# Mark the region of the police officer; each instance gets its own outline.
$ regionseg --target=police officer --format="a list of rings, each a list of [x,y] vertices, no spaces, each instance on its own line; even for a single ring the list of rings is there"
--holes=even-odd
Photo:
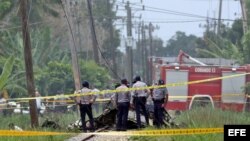
[[[122,90],[121,92],[117,92],[115,96],[115,100],[117,103],[118,112],[117,117],[118,118],[116,127],[117,131],[126,131],[127,129],[127,123],[129,107],[131,96],[129,91],[125,91],[123,90],[128,88],[127,86],[128,82],[127,79],[122,79],[121,82],[121,86],[117,87],[116,90]]]
[[[144,114],[147,125],[149,125],[149,118],[148,113],[146,109],[146,103],[148,95],[149,90],[148,89],[145,89],[141,90],[134,90],[133,93],[134,102],[136,113],[137,127],[140,128],[141,128],[140,110],[141,108],[143,113]],[[136,76],[134,82],[135,80],[135,82],[132,87],[134,88],[147,87],[146,83],[145,83],[141,81],[141,77],[140,76]]]
[[[95,101],[96,97],[95,95],[86,95],[77,97],[76,98],[77,105],[78,103],[80,108],[80,112],[82,123],[82,128],[85,133],[87,131],[85,122],[85,118],[86,114],[88,115],[90,123],[90,131],[94,131],[94,121],[92,111],[92,105]],[[89,93],[93,91],[90,88],[89,90],[89,85],[88,81],[83,81],[82,84],[83,89],[82,87],[82,89],[78,91],[78,93],[83,94]]]
[[[167,88],[157,88],[153,90],[152,97],[154,104],[154,116],[156,125],[159,129],[163,124],[163,120],[164,116],[163,111],[164,113],[164,105],[168,100],[168,92]],[[157,85],[163,85],[165,84],[164,80],[159,80]]]

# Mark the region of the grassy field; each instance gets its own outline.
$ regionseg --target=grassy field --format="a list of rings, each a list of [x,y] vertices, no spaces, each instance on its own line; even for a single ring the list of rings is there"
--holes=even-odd
[[[8,124],[10,123],[14,123],[14,124],[19,126],[20,127],[24,130],[31,131],[47,131],[64,132],[68,132],[66,128],[68,125],[69,124],[79,119],[81,117],[75,112],[69,112],[69,113],[62,114],[64,113],[51,113],[47,114],[42,117],[39,117],[39,121],[40,125],[41,126],[43,122],[47,119],[55,121],[57,121],[57,122],[61,127],[60,129],[56,129],[42,128],[40,127],[36,129],[32,129],[30,125],[30,117],[27,113],[27,115],[14,114],[10,116],[0,116],[0,129],[3,130],[7,130],[9,129]],[[63,135],[59,135],[57,136],[50,136],[30,137],[0,137],[0,141],[61,141],[71,137],[75,135],[66,135],[68,136]]]
[[[175,120],[178,123],[185,123],[187,129],[188,128],[222,128],[226,124],[250,124],[250,113],[246,113],[227,111],[223,111],[219,109],[203,108],[199,108],[184,112]],[[223,134],[203,134],[201,135],[187,135],[171,136],[151,137],[131,137],[130,140],[152,141],[223,141]],[[150,129],[145,129],[148,130]]]
[[[184,112],[174,120],[178,123],[185,123],[186,128],[208,128],[217,127],[221,128],[226,124],[250,124],[250,113],[246,113],[227,111],[223,111],[218,109],[204,108],[199,108]],[[50,113],[43,116],[39,118],[40,125],[46,120],[44,119],[49,119],[54,121],[58,121],[59,125],[63,128],[57,130],[51,129],[46,129],[42,128],[32,129],[30,126],[30,115],[24,115],[16,114],[11,116],[3,117],[1,114],[0,119],[0,130],[8,130],[8,124],[13,123],[25,130],[32,131],[30,130],[45,131],[68,132],[66,128],[68,124],[79,119],[79,115],[75,111],[70,113],[64,113],[66,114],[58,113]],[[149,137],[130,137],[129,141],[130,140],[153,141],[223,141],[223,134],[205,134],[201,135],[189,135],[171,136]],[[55,136],[33,137],[0,137],[0,141],[57,141],[61,141],[69,138],[75,134],[70,135],[66,136],[59,135],[61,136]],[[151,127],[144,130],[155,129]]]
[[[80,119],[80,115],[79,115],[75,112],[71,111],[73,112],[62,113],[56,112],[51,112],[47,113],[42,116],[39,116],[39,123],[40,127],[36,128],[38,129],[31,128],[30,121],[30,115],[28,114],[20,115],[22,114],[14,114],[7,116],[3,116],[3,115],[0,111],[0,130],[9,130],[9,126],[8,128],[9,123],[13,123],[18,126],[27,131],[42,131],[67,132],[68,134],[67,126],[70,124],[75,122],[75,121]],[[75,134],[71,134],[73,135],[68,135],[48,136],[28,137],[4,137],[0,136],[0,141],[61,141],[70,138],[71,136],[75,136]],[[57,122],[60,126],[60,129],[43,128],[41,127],[42,123],[47,119]],[[93,112],[94,117],[95,117],[101,114],[101,106],[99,109],[99,113],[97,113],[94,109]],[[86,117],[86,120],[88,120],[88,117]],[[81,131],[77,131],[75,132],[79,132]]]
[[[6,116],[3,116],[3,113],[0,112],[0,130],[9,130],[9,126],[7,126],[11,123],[13,123],[21,128],[25,131],[45,131],[56,132],[71,133],[73,134],[66,135],[46,136],[32,136],[28,137],[12,136],[5,137],[0,135],[0,141],[62,141],[70,138],[77,135],[77,134],[82,132],[77,130],[75,131],[68,131],[67,129],[68,125],[75,122],[75,121],[80,119],[80,115],[76,112],[71,111],[71,112],[62,113],[58,112],[51,111],[47,113],[46,113],[41,116],[40,114],[39,117],[39,127],[35,129],[31,128],[30,121],[30,115],[28,114],[14,114]],[[41,127],[42,123],[49,118],[50,121],[54,121],[59,124],[61,128],[60,129],[44,128]],[[98,117],[102,112],[102,104],[99,108],[99,113],[95,110],[93,110],[93,115],[94,117]],[[88,120],[88,116],[86,116],[86,120]]]

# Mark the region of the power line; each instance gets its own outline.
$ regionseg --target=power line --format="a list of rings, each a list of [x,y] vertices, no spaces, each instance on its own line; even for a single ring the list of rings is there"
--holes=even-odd
[[[168,14],[182,16],[188,17],[201,18],[209,19],[214,20],[218,20],[217,18],[213,18],[206,16],[205,16],[194,14],[182,12],[170,10],[159,8],[149,6],[133,3],[135,4],[131,4],[135,6],[145,7],[146,8],[142,11],[156,12],[157,13]],[[222,19],[220,20],[227,21],[234,21],[234,19]],[[120,5],[122,4],[123,7],[125,4],[121,2],[117,1],[119,6]],[[134,8],[139,8],[137,7],[131,7]]]
[[[148,20],[150,21],[144,21],[144,23],[151,23],[149,22],[154,23],[181,23],[196,22],[200,22],[207,21],[205,19],[203,20],[161,20],[157,21],[159,20],[153,21]],[[121,25],[124,23],[118,23],[117,24]],[[125,22],[124,25],[126,25]]]
[[[207,17],[199,15],[187,13],[181,12],[170,10],[158,8],[144,5],[138,4],[132,4],[135,6],[145,7],[144,11],[152,11],[156,10],[160,12],[163,11],[166,13],[178,15],[189,16],[194,17],[207,18]],[[132,8],[136,8],[138,7],[134,7]],[[122,3],[123,5],[125,4],[123,3]]]

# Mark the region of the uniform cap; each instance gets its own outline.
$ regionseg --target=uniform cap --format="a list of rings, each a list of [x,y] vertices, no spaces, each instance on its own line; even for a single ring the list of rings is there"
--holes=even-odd
[[[87,81],[83,81],[82,83],[82,87],[90,88],[89,87],[89,82]]]

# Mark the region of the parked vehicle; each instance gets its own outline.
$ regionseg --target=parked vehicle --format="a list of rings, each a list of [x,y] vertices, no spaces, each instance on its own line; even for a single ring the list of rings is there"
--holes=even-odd
[[[168,103],[166,107],[169,110],[185,110],[189,109],[192,97],[196,95],[206,95],[211,96],[212,100],[214,104],[215,108],[229,109],[237,111],[243,111],[246,103],[247,97],[243,90],[245,86],[250,80],[250,75],[241,75],[236,77],[223,79],[200,83],[179,85],[172,87],[168,87],[169,95],[169,99]],[[250,72],[250,65],[238,66],[232,65],[228,65],[231,60],[223,60],[225,62],[217,65],[215,61],[219,62],[222,60],[215,59],[210,59],[210,64],[204,63],[196,59],[181,51],[179,55],[176,59],[176,63],[169,63],[166,58],[155,58],[153,62],[153,80],[157,80],[160,78],[165,80],[166,84],[176,83],[183,82],[189,82],[201,80],[221,77],[225,77],[233,75],[248,73]],[[191,59],[191,63],[185,63],[185,59]],[[216,64],[211,64],[213,62]]]

